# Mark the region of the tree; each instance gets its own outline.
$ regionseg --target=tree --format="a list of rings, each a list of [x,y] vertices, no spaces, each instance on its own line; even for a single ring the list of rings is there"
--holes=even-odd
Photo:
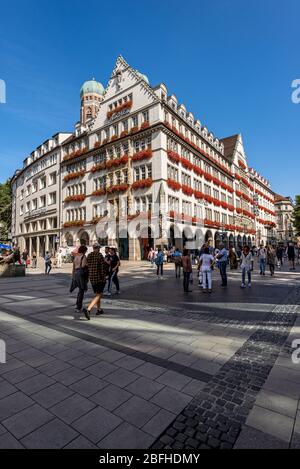
[[[293,218],[293,223],[295,228],[296,234],[296,236],[300,236],[300,195],[297,195],[295,198],[295,204]]]
[[[11,217],[12,197],[12,193],[10,180],[8,180],[4,183],[0,184],[0,240],[7,241],[11,225]]]

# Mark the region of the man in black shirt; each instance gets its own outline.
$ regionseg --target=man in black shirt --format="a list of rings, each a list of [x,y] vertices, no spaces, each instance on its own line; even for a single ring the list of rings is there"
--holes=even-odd
[[[112,281],[114,283],[118,294],[120,293],[119,281],[118,276],[118,272],[120,264],[120,260],[116,252],[116,248],[110,248],[109,271],[108,293],[108,295],[112,295],[111,294]]]

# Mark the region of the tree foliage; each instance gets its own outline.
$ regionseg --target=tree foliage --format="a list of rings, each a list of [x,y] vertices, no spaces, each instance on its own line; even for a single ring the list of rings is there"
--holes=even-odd
[[[8,241],[8,234],[10,230],[11,224],[11,216],[12,198],[12,194],[10,180],[8,180],[4,183],[0,184],[0,240],[4,241]]]
[[[297,195],[295,198],[295,205],[293,217],[293,223],[295,228],[296,234],[296,236],[300,236],[300,195]]]

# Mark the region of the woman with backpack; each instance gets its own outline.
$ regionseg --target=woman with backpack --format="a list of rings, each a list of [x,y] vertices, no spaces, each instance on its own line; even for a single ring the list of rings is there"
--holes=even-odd
[[[155,263],[157,267],[157,278],[163,278],[163,268],[164,258],[164,254],[161,248],[158,248],[157,256],[155,258]],[[160,272],[160,277],[159,274],[159,270]]]

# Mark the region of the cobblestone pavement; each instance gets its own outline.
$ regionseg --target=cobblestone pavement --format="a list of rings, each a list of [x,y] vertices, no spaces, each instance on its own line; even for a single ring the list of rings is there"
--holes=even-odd
[[[298,447],[300,439],[299,404],[299,366],[291,362],[291,341],[299,335],[298,292],[299,272],[281,272],[273,279],[254,276],[252,289],[241,290],[239,272],[229,272],[229,289],[220,289],[218,274],[214,272],[214,293],[209,296],[201,294],[196,284],[191,294],[183,294],[181,280],[174,279],[173,266],[166,266],[166,280],[158,280],[147,263],[122,263],[121,280],[122,294],[105,299],[103,303],[105,314],[90,321],[73,319],[74,295],[68,295],[69,277],[65,269],[47,277],[36,272],[23,279],[0,279],[0,338],[6,342],[7,362],[0,365],[0,448],[182,448],[225,447]]]

